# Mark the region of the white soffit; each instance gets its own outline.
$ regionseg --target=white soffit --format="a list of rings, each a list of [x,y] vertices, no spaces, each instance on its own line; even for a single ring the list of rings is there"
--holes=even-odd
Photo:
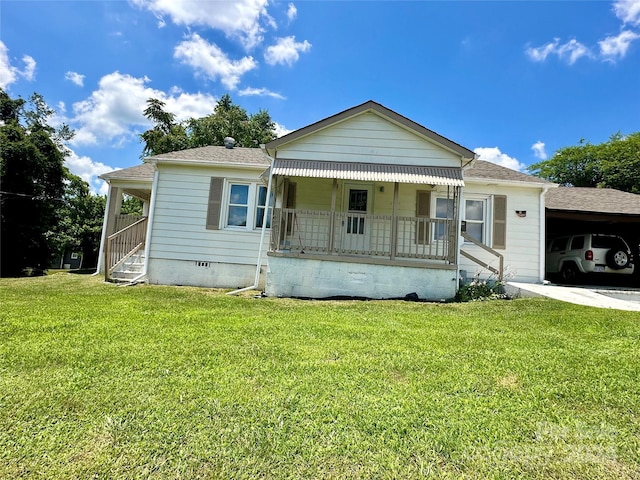
[[[395,165],[389,164],[349,163],[317,161],[309,161],[285,159],[276,159],[272,165],[273,175],[296,177],[329,178],[378,182],[389,182],[455,186],[464,186],[462,168]]]

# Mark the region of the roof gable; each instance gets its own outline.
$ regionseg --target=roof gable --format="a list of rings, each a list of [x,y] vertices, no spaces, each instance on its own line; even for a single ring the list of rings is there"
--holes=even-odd
[[[379,104],[371,100],[297,130],[270,142],[265,146],[271,156],[275,150],[283,146],[294,142],[328,128],[332,127],[366,113],[372,113],[418,136],[447,150],[461,158],[471,159],[475,156],[474,152],[431,130]]]

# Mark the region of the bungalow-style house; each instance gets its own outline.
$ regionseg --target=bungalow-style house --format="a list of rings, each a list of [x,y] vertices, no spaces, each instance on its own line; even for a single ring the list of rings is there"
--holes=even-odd
[[[123,277],[160,284],[264,290],[267,296],[399,298],[409,294],[424,299],[449,299],[455,296],[460,281],[475,276],[512,279],[522,282],[539,282],[544,279],[545,214],[544,193],[555,184],[474,158],[474,152],[371,100],[255,148],[234,147],[231,138],[227,145],[196,148],[148,157],[144,164],[102,175],[110,187],[105,218],[100,267],[108,279]],[[120,217],[119,206],[123,193],[144,199],[145,211],[142,217]]]

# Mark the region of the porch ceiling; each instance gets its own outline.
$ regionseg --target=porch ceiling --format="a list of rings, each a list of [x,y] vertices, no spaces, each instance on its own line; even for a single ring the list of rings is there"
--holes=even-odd
[[[458,186],[464,186],[462,168],[444,167],[413,166],[386,164],[350,163],[282,159],[275,159],[272,168],[273,175],[297,177],[330,178],[378,182],[390,182],[420,184]]]

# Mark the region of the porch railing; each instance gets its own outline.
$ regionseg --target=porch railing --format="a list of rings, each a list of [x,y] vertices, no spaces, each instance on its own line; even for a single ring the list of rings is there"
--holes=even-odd
[[[453,220],[421,217],[382,215],[371,215],[356,213],[287,209],[275,209],[274,214],[270,249],[274,251],[300,253],[311,253],[341,255],[357,255],[405,259],[409,258],[439,260],[455,263],[455,232]]]
[[[112,273],[132,255],[141,249],[145,244],[145,240],[148,217],[141,217],[136,221],[128,225],[107,238],[105,256],[105,279],[109,281]]]

